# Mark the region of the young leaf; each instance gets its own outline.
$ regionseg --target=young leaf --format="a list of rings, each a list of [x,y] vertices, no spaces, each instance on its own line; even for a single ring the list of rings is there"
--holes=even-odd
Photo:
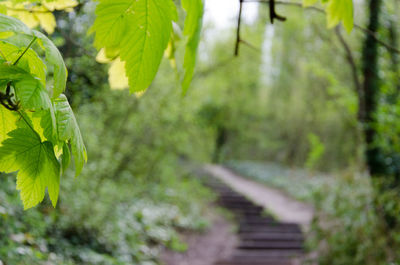
[[[56,98],[65,91],[67,76],[67,69],[64,62],[62,56],[57,48],[52,41],[47,38],[46,36],[39,32],[34,30],[34,36],[39,37],[39,43],[41,43],[44,48],[46,56],[46,59],[50,65],[53,65],[54,69],[54,84],[52,98]]]
[[[35,79],[31,76],[27,75],[26,79],[24,79],[13,83],[16,90],[16,93],[21,102],[23,108],[32,110],[39,109],[49,109],[51,106],[51,102],[47,92],[39,80]]]
[[[18,170],[17,181],[17,188],[20,192],[21,197],[25,210],[35,206],[43,200],[47,186],[53,206],[56,206],[59,191],[60,173],[60,165],[54,154],[53,145],[49,142],[41,142],[39,135],[31,129],[23,128],[19,128],[9,133],[9,138],[5,140],[0,148],[0,170],[8,173]]]
[[[62,169],[62,173],[64,174],[70,164],[71,160],[71,157],[70,150],[67,144],[65,143],[64,142],[62,151],[63,151],[61,158]]]
[[[184,35],[187,36],[187,41],[186,46],[183,66],[185,71],[182,83],[182,89],[184,94],[185,94],[190,84],[193,77],[197,54],[197,49],[199,44],[202,25],[203,11],[204,7],[203,6],[202,0],[182,0],[182,7],[187,11],[187,16],[185,20],[184,31]]]
[[[16,82],[20,81],[26,78],[30,79],[31,77],[27,72],[22,69],[22,68],[5,63],[0,63],[0,82],[2,86],[0,86],[0,91],[5,91],[7,87],[3,84],[6,84],[11,81]]]
[[[36,53],[36,52],[31,49],[29,49],[18,62],[18,66],[26,71],[39,78],[44,86],[46,82],[46,66],[40,58]],[[14,45],[10,43],[4,41],[0,41],[0,49],[2,53],[5,57],[4,59],[13,64],[20,56],[22,52],[24,52],[25,48]]]
[[[326,12],[327,12],[327,23],[329,28],[335,27],[338,24],[342,21],[345,28],[349,33],[352,31],[354,22],[353,19],[353,1],[351,0],[329,0]]]
[[[303,0],[303,6],[306,7],[316,4],[318,1],[319,0]]]
[[[129,87],[128,79],[125,72],[125,62],[122,62],[119,57],[112,62],[108,72],[109,78],[109,83],[111,88],[117,90],[119,90],[124,89]]]
[[[22,33],[31,36],[32,38],[37,37],[39,42],[44,50],[46,55],[46,60],[54,69],[54,85],[52,98],[57,98],[65,89],[67,77],[67,70],[63,59],[59,51],[53,43],[43,34],[37,31],[29,29],[26,25],[17,19],[0,14],[0,32],[7,32]]]
[[[175,16],[171,7],[171,0],[101,0],[96,9],[96,14],[97,18],[91,31],[95,32],[95,46],[98,48],[119,48],[121,60],[126,62],[126,70],[129,82],[131,92],[136,92],[145,90],[150,85],[156,74],[164,52],[169,40],[172,27],[172,20]]]
[[[75,163],[76,176],[79,175],[84,165],[87,161],[87,152],[76,120],[72,110],[67,99],[62,93],[60,97],[55,100],[57,127],[59,140],[64,141],[69,141],[71,145],[72,153],[74,157]]]
[[[8,138],[8,133],[13,130],[16,129],[16,123],[18,118],[16,114],[13,112],[8,110],[4,107],[0,105],[0,146],[3,141]]]

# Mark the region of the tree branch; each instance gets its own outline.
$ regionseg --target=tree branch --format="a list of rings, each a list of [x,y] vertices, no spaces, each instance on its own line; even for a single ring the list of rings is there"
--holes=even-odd
[[[243,0],[239,0],[240,6],[239,5],[239,10],[237,26],[236,40],[235,49],[234,55],[237,56],[239,55],[239,48],[241,40],[240,34],[241,22],[242,14],[243,4]]]
[[[358,118],[361,119],[363,115],[362,114],[364,111],[365,105],[364,96],[364,92],[358,75],[358,71],[356,63],[352,52],[348,44],[344,38],[340,30],[340,27],[336,27],[335,32],[339,40],[345,51],[347,60],[350,65],[352,73],[353,80],[356,91],[358,95],[359,103],[359,107]]]
[[[280,16],[280,15],[276,13],[275,6],[275,0],[270,0],[269,3],[270,19],[272,25],[274,23],[274,19],[276,19],[282,21],[286,21],[286,17]]]

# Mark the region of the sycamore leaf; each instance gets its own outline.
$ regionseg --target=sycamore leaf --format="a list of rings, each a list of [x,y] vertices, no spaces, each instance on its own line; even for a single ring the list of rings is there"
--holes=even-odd
[[[33,35],[32,30],[19,20],[13,17],[10,17],[3,14],[0,14],[0,32],[10,32],[23,33],[29,35]]]
[[[35,206],[43,200],[46,187],[48,187],[48,192],[54,208],[56,206],[59,192],[60,172],[60,165],[54,154],[54,150],[53,145],[49,142],[41,142],[39,135],[30,129],[24,128],[20,128],[9,132],[9,138],[5,140],[0,148],[0,171],[8,172],[18,171],[17,180],[17,190],[20,190],[20,194],[25,210]]]
[[[49,109],[43,110],[37,110],[33,112],[24,112],[22,113],[30,123],[33,128],[39,135],[43,141],[49,141],[54,144],[58,144],[58,140],[56,124],[55,111],[53,105],[51,104]]]
[[[71,145],[72,153],[74,157],[75,163],[76,176],[79,175],[84,165],[87,161],[87,152],[75,117],[67,99],[65,95],[61,94],[60,97],[55,100],[56,114],[57,125],[58,135],[59,140],[64,141],[69,141]]]
[[[306,7],[316,4],[318,1],[319,0],[303,0],[303,6]]]
[[[51,101],[46,90],[43,86],[38,79],[36,79],[29,75],[28,74],[26,78],[16,82],[13,82],[14,88],[15,86],[17,96],[21,103],[21,106],[25,109],[35,110],[36,109],[49,109],[51,106]]]
[[[69,146],[65,143],[64,142],[63,146],[61,158],[62,169],[62,173],[64,174],[70,164],[71,160],[71,156]]]
[[[53,34],[56,27],[56,20],[53,14],[49,12],[46,13],[38,12],[34,14],[35,18],[39,21],[40,26],[49,34]],[[43,9],[45,10],[44,7]]]
[[[0,84],[11,82],[15,89],[15,92],[22,105],[25,109],[50,109],[51,102],[47,92],[40,81],[22,69],[16,66],[7,64],[0,64]],[[1,87],[0,91],[4,91],[6,87]]]
[[[327,23],[329,28],[335,27],[337,25],[342,21],[345,28],[349,33],[352,31],[354,23],[353,12],[353,1],[351,0],[329,0],[328,5],[326,10],[327,14]]]
[[[197,52],[198,47],[200,39],[200,35],[202,26],[203,10],[204,9],[202,0],[182,0],[182,6],[187,13],[184,26],[184,31],[183,33],[187,38],[183,67],[185,71],[182,83],[182,87],[183,93],[186,93],[194,74],[194,70],[196,62]]]
[[[108,57],[106,53],[106,49],[105,48],[101,48],[96,57],[96,61],[100,63],[108,63],[112,62],[112,59]]]
[[[98,48],[113,48],[119,50],[121,60],[126,62],[126,72],[128,77],[131,92],[136,92],[145,90],[150,85],[156,74],[164,52],[169,40],[172,27],[172,19],[176,17],[171,4],[171,0],[101,0],[96,9],[96,20],[92,28],[95,33],[95,46]]]
[[[47,9],[51,11],[58,10],[64,10],[68,12],[73,10],[72,9],[72,8],[77,6],[78,4],[78,2],[74,0],[55,0],[53,1],[43,1],[42,3]]]
[[[39,43],[45,51],[46,59],[49,65],[53,66],[54,74],[54,85],[52,98],[57,98],[65,89],[67,77],[67,70],[63,59],[59,51],[52,41],[51,41],[43,34],[37,31],[29,29],[24,23],[15,18],[0,14],[0,32],[9,32],[22,33],[28,35],[32,37],[37,37]]]
[[[19,19],[29,27],[34,28],[40,25],[48,34],[52,34],[56,26],[56,21],[54,16],[48,9],[43,6],[32,6],[29,2],[19,3],[14,3],[11,1],[4,1],[0,3],[5,6],[6,10],[5,14],[12,16]]]
[[[43,85],[47,84],[46,83],[46,66],[40,58],[36,53],[36,52],[29,48],[18,63],[18,66],[26,71],[39,78]],[[16,61],[20,56],[25,49],[4,41],[0,41],[0,49],[2,53],[5,57],[4,59],[12,63]]]
[[[28,79],[32,78],[27,72],[22,69],[22,68],[5,63],[1,63],[0,66],[0,83],[2,84],[7,83],[10,81],[17,82],[24,79],[24,78],[28,78]],[[5,91],[5,86],[3,87],[4,86],[0,87],[0,91]]]
[[[117,90],[119,90],[124,89],[129,87],[128,78],[126,77],[125,68],[125,62],[123,62],[118,58],[112,62],[108,72],[109,76],[109,83],[111,88]]]
[[[51,11],[58,10],[66,10],[67,12],[72,11],[72,8],[79,4],[74,0],[57,0],[55,1],[43,1],[34,5],[28,1],[22,1],[18,2],[14,1],[2,1],[0,7],[5,7],[0,9],[0,12],[20,19],[24,23],[31,28],[36,27],[40,25],[48,34],[52,34],[56,26],[56,21],[54,16]]]
[[[18,117],[15,112],[10,111],[8,110],[4,107],[0,105],[0,146],[3,141],[8,138],[8,133],[13,130],[16,129],[16,124]]]
[[[54,69],[54,82],[53,93],[52,98],[57,98],[65,90],[67,78],[67,69],[64,62],[62,56],[57,48],[52,41],[48,39],[45,35],[37,31],[33,31],[35,36],[39,38],[39,42],[41,43],[44,48],[46,56],[46,60],[47,60],[49,64],[53,65]]]

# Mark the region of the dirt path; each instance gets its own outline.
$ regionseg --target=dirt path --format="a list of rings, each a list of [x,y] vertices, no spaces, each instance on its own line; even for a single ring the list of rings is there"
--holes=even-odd
[[[313,213],[313,208],[305,203],[302,203],[291,198],[282,192],[276,189],[270,188],[264,185],[244,178],[221,166],[215,165],[208,165],[204,168],[208,173],[228,184],[231,188],[244,195],[257,204],[262,206],[274,215],[279,220],[285,222],[297,223],[303,226],[303,228],[307,229],[312,221]]]
[[[182,236],[182,239],[188,246],[187,252],[180,253],[169,250],[164,250],[160,257],[164,265],[211,265],[220,260],[230,257],[238,241],[236,233],[233,224],[229,222],[218,213],[216,213],[212,208],[215,206],[211,206],[211,213],[210,221],[213,223],[208,230],[201,234],[197,233],[190,233]]]

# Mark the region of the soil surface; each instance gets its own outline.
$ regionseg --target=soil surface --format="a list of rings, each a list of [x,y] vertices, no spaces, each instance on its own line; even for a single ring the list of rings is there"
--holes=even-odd
[[[210,219],[212,223],[209,229],[202,233],[191,233],[182,235],[182,239],[188,246],[187,252],[180,253],[169,250],[164,250],[160,257],[161,261],[166,265],[213,265],[217,260],[225,259],[231,256],[232,252],[235,248],[238,241],[234,225],[219,214],[213,212]]]
[[[205,168],[206,172],[223,181],[233,189],[242,194],[257,204],[262,206],[276,217],[279,221],[295,223],[302,225],[303,228],[307,230],[312,220],[314,213],[313,208],[309,205],[298,201],[288,196],[279,190],[271,188],[257,182],[246,179],[221,166],[215,165],[207,165]]]

